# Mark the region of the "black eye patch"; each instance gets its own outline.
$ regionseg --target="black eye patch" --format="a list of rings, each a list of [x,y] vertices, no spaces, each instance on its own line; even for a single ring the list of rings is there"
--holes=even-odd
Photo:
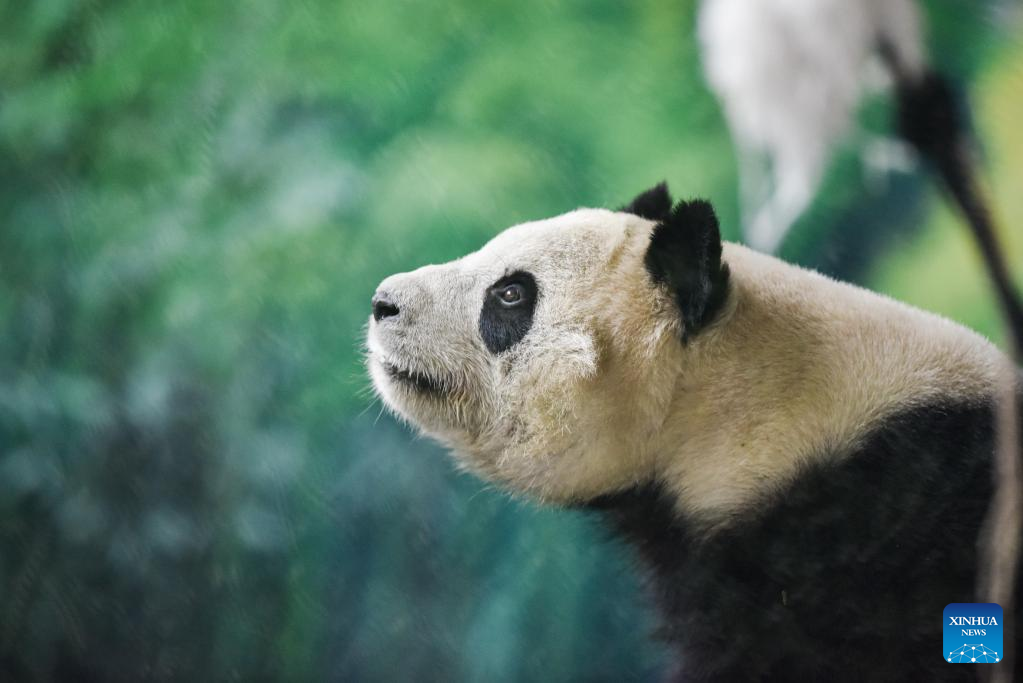
[[[479,328],[481,337],[489,351],[496,354],[511,348],[525,336],[531,327],[538,294],[538,288],[534,277],[530,273],[523,271],[518,271],[500,279],[487,289],[480,315]]]

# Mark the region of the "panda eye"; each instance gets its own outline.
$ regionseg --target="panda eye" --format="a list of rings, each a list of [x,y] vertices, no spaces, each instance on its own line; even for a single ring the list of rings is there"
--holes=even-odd
[[[496,290],[495,294],[503,305],[508,307],[515,306],[522,302],[526,297],[525,289],[521,284],[515,283],[510,283]]]
[[[536,304],[540,294],[536,279],[528,271],[516,271],[494,282],[485,290],[479,318],[479,330],[482,341],[491,353],[498,354],[508,350],[524,338],[532,325]]]

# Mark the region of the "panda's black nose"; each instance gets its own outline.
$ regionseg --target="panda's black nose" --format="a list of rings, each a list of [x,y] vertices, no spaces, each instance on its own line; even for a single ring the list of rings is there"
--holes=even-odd
[[[399,308],[393,301],[387,292],[378,291],[373,297],[371,302],[374,319],[378,322],[385,318],[396,317],[399,313]]]

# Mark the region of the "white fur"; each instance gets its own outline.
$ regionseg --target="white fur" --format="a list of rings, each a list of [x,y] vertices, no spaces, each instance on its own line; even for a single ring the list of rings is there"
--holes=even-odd
[[[654,285],[642,264],[652,224],[632,215],[585,208],[559,217],[509,228],[479,251],[456,261],[388,278],[380,287],[395,295],[406,319],[398,325],[370,323],[368,363],[378,392],[392,409],[454,449],[461,465],[506,488],[552,502],[580,501],[652,479],[676,492],[679,508],[712,525],[722,524],[798,474],[801,465],[817,457],[842,457],[880,420],[900,410],[936,401],[981,399],[990,395],[1006,359],[982,337],[945,319],[726,242],[723,258],[731,268],[731,293],[719,320],[682,344],[679,319],[671,294]],[[496,357],[483,346],[477,327],[486,287],[519,268],[534,273],[541,291],[532,328],[520,343]],[[428,372],[451,389],[444,397],[425,395],[391,380],[381,366],[383,361]]]

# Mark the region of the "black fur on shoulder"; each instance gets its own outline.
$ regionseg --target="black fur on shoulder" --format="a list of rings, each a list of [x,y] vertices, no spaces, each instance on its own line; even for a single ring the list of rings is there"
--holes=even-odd
[[[722,246],[718,221],[711,204],[704,200],[681,201],[653,229],[645,259],[645,266],[654,282],[668,287],[674,294],[683,322],[682,338],[685,342],[712,320],[725,302],[728,290],[729,272],[727,265],[721,262]]]
[[[942,611],[949,602],[976,602],[977,540],[992,490],[993,412],[991,403],[953,404],[919,406],[884,421],[854,452],[841,459],[823,458],[725,529],[710,533],[679,513],[672,494],[655,483],[599,497],[589,503],[620,537],[633,545],[646,568],[663,623],[660,635],[672,645],[677,657],[671,681],[976,681],[971,666],[948,664],[942,656]],[[1007,646],[1023,647],[1023,629],[1009,635],[1023,608],[1018,603],[1014,612],[1005,611]]]
[[[665,220],[670,213],[673,202],[666,182],[662,181],[653,187],[638,195],[628,204],[620,209],[620,211],[633,214],[645,219],[655,221]]]

